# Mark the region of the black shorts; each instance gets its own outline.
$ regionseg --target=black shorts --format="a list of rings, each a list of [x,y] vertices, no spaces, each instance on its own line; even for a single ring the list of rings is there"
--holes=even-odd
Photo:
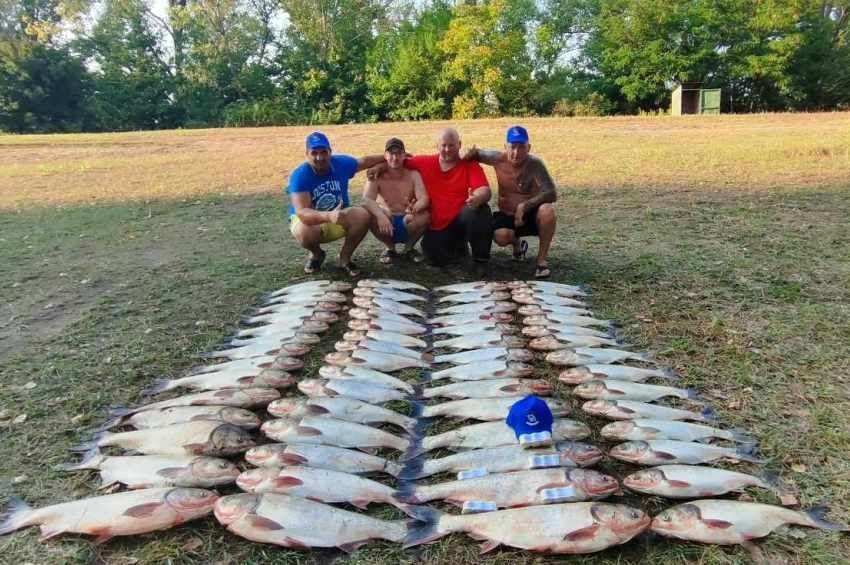
[[[534,236],[539,237],[539,231],[537,223],[537,214],[539,207],[535,207],[526,211],[524,215],[524,223],[518,228],[515,227],[515,219],[513,215],[509,215],[499,210],[493,214],[493,230],[506,229],[513,230],[516,237]]]

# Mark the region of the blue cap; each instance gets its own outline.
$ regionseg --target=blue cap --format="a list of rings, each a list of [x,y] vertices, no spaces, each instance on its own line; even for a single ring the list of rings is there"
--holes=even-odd
[[[306,139],[306,149],[309,150],[324,148],[330,150],[331,146],[329,141],[326,135],[320,132],[316,131],[308,135]]]
[[[510,127],[507,131],[506,137],[507,143],[528,143],[529,139],[528,133],[526,129],[519,125]]]
[[[553,417],[551,411],[546,402],[534,395],[529,395],[518,401],[512,405],[506,418],[506,422],[514,431],[517,437],[524,434],[528,434],[547,431],[551,433],[553,421]]]

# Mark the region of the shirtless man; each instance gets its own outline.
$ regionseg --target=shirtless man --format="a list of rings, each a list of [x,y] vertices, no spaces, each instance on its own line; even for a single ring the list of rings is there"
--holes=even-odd
[[[420,263],[423,257],[413,247],[423,234],[430,221],[428,194],[419,172],[405,169],[406,148],[399,138],[391,138],[386,142],[384,155],[388,168],[376,178],[367,180],[362,205],[372,214],[371,231],[386,247],[380,258],[381,263],[389,264],[398,256],[395,249],[396,244],[404,243],[404,256]]]

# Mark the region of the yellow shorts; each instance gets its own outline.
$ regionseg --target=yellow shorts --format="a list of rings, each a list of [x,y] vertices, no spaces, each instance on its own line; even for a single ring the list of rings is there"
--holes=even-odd
[[[338,224],[327,222],[329,223],[324,223],[319,226],[321,232],[320,241],[322,243],[327,243],[335,241],[346,236],[346,232],[344,227]],[[301,224],[300,219],[294,214],[290,216],[290,226],[291,232],[297,225]]]

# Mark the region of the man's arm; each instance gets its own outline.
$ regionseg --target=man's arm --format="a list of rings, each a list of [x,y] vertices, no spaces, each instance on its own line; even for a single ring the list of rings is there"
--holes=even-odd
[[[528,199],[525,204],[526,209],[530,209],[545,203],[554,203],[557,199],[557,192],[555,184],[543,162],[539,162],[535,174],[535,178],[540,188],[539,193]]]
[[[411,175],[414,183],[414,193],[416,201],[412,209],[412,213],[420,213],[429,210],[430,206],[430,202],[427,190],[422,179],[420,174],[416,171],[411,171]]]
[[[384,154],[378,155],[364,156],[357,159],[356,173],[367,169],[370,169],[380,163],[385,162]]]
[[[313,226],[329,222],[336,223],[341,205],[337,209],[327,212],[323,212],[312,209],[311,196],[309,192],[296,192],[290,194],[290,199],[296,215],[303,224]]]
[[[462,157],[462,159],[467,160],[475,161],[493,166],[503,159],[503,152],[494,150],[480,149],[473,145]]]
[[[389,219],[389,213],[377,204],[378,188],[378,183],[376,180],[368,179],[363,194],[362,200],[360,204],[364,208],[375,218],[380,232],[386,235],[391,236],[393,232],[392,224]]]
[[[488,203],[492,194],[491,189],[486,185],[475,188],[471,188],[469,192],[469,197],[467,200],[467,205],[474,208],[480,207]]]

